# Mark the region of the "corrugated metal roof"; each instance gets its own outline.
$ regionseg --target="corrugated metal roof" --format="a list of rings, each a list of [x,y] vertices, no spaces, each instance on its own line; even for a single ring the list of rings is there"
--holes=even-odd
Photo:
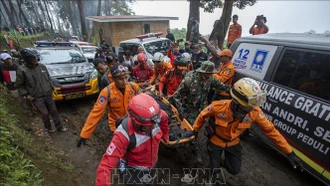
[[[174,20],[178,20],[178,17],[171,17],[153,16],[152,16],[134,15],[129,15],[125,16],[90,16],[85,18],[87,19],[98,22],[120,22],[137,21],[159,21]]]

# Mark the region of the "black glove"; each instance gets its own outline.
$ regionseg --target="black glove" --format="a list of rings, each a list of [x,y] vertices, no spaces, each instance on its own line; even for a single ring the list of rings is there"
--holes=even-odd
[[[81,144],[86,145],[86,139],[85,138],[81,138],[81,136],[77,143],[77,147],[81,147]]]
[[[292,165],[295,170],[297,168],[298,166],[298,168],[302,173],[303,169],[303,166],[300,159],[296,156],[294,152],[287,154],[287,156],[291,165]]]

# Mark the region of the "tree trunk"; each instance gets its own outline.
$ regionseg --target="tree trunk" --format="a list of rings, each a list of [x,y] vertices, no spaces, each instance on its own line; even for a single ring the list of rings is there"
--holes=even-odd
[[[101,10],[102,4],[102,0],[98,0],[98,7],[97,12],[97,16],[101,16]]]
[[[12,2],[13,1],[8,1],[9,3],[10,8],[12,13],[13,13],[13,15],[15,22],[14,24],[17,25],[19,21],[19,19],[16,11]]]
[[[41,20],[47,20],[47,19],[44,8],[42,4],[42,0],[39,0],[38,3],[38,5],[42,13],[43,19]],[[47,24],[43,26],[49,27],[49,24],[48,26],[47,22],[42,23],[42,22],[37,23],[40,25],[41,24]]]
[[[41,22],[42,18],[41,20],[40,15],[38,11],[38,7],[36,6],[35,1],[32,3],[33,9],[33,11],[36,17],[34,18],[36,18],[36,22]]]
[[[80,14],[81,27],[83,40],[86,41],[87,37],[86,23],[85,22],[84,11],[83,0],[78,0],[79,16]]]
[[[16,0],[17,2],[18,7],[19,9],[19,13],[20,17],[23,17],[25,24],[28,24],[29,22],[25,14],[22,9],[22,1],[24,0]],[[21,24],[23,24],[23,22],[21,19]]]
[[[215,39],[219,40],[218,41],[218,46],[222,49],[223,49],[223,45],[227,30],[228,30],[229,24],[230,23],[233,6],[234,1],[232,0],[225,0],[225,1],[221,17],[220,16],[220,20],[216,21],[216,22],[210,36],[210,40]]]
[[[54,14],[51,12],[50,16],[53,24],[54,29],[57,29],[54,17]],[[48,0],[46,0],[47,2],[48,10],[50,10],[50,7],[51,5]]]
[[[0,10],[2,16],[1,16],[0,20],[2,20],[2,17],[5,23],[5,25],[8,25],[8,23],[4,14],[3,11]],[[0,21],[1,22],[0,25],[3,23]]]
[[[49,12],[47,5],[46,0],[44,0],[44,3],[47,15],[48,15],[48,20],[50,24],[51,28],[52,33],[54,30],[53,26]]]
[[[5,3],[5,0],[1,0],[1,2],[5,10],[7,15],[10,22],[10,24],[14,29],[16,25],[15,26],[15,22],[13,16],[11,16],[11,11],[10,11]]]
[[[187,26],[187,30],[186,39],[187,41],[191,39],[190,38],[192,26],[190,19],[193,18],[198,21],[199,24],[200,18],[200,0],[190,0],[190,8],[188,20]]]

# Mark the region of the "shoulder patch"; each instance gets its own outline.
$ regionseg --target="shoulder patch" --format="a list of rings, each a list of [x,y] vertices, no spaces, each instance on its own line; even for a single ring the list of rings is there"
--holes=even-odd
[[[106,154],[112,155],[116,148],[116,145],[115,144],[111,142],[111,143],[108,148],[106,152],[108,153]]]
[[[225,120],[229,118],[228,117],[225,113],[218,113],[217,116],[218,117]]]
[[[225,72],[226,75],[230,75],[231,71],[231,69],[226,69]]]
[[[98,101],[99,103],[103,105],[106,101],[107,98],[104,96],[100,96],[99,100]]]
[[[259,118],[262,119],[266,118],[265,117],[265,114],[262,112],[259,113]]]

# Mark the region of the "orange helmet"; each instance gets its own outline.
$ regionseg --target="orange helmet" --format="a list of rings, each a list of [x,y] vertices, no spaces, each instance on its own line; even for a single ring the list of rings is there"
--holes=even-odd
[[[131,119],[135,124],[143,126],[149,126],[153,124],[154,123],[158,124],[161,120],[160,117],[161,109],[158,103],[150,96],[148,94],[142,93],[143,94],[139,94],[132,98],[133,99],[129,102],[128,109],[128,114]]]

